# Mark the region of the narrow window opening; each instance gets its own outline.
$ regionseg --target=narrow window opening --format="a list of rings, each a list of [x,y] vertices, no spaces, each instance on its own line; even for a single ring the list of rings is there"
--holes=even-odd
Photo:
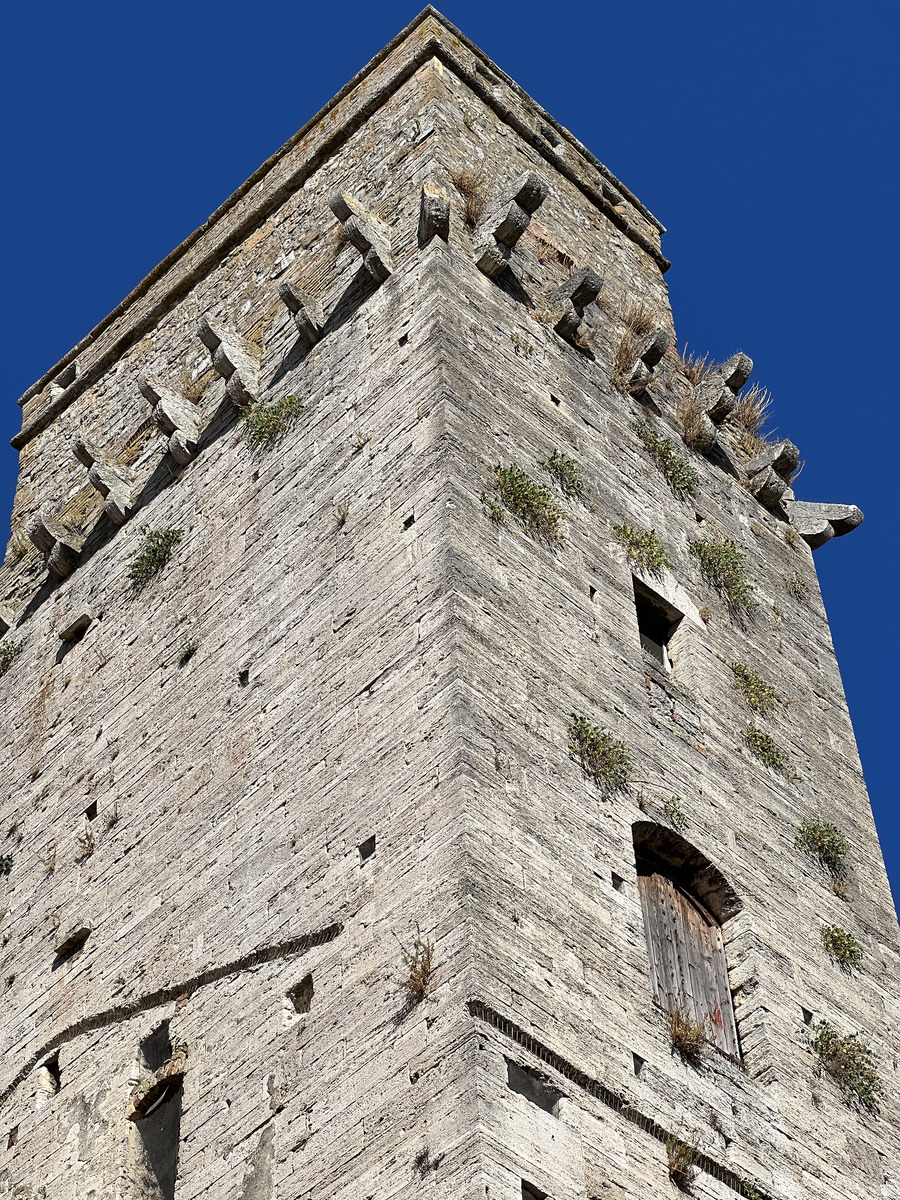
[[[44,1072],[44,1086],[48,1094],[53,1095],[57,1094],[61,1087],[61,1070],[59,1062],[59,1056],[57,1052],[43,1064]]]
[[[597,589],[593,586],[589,586],[589,597],[592,602],[595,601],[597,594]]]
[[[613,872],[611,877],[612,879],[612,884],[615,890],[620,892],[624,890],[625,881],[624,878]]]
[[[132,1147],[135,1159],[133,1177],[133,1200],[175,1200],[182,1105],[182,1080],[179,1075],[160,1088],[135,1124]],[[170,1060],[173,1052],[169,1032],[169,1022],[165,1021],[139,1044],[141,1067],[154,1074]]]
[[[17,1145],[19,1137],[19,1126],[17,1125],[10,1129],[7,1144],[7,1149],[11,1149]]]
[[[365,862],[374,855],[376,847],[376,835],[373,834],[358,845],[359,858],[361,863]]]
[[[633,578],[634,597],[640,641],[644,653],[662,667],[666,673],[671,671],[673,664],[671,649],[672,638],[679,626],[683,616],[680,612],[636,578]]]
[[[246,687],[249,683],[249,669],[243,669],[238,672],[238,682],[240,687]]]
[[[814,1014],[809,1010],[801,1006],[803,1025],[810,1026],[812,1022]]]
[[[96,800],[93,800],[84,811],[84,815],[89,821],[93,821],[98,816],[98,804]]]
[[[558,1116],[558,1105],[561,1093],[540,1074],[507,1059],[507,1082],[510,1090],[523,1096],[533,1104],[554,1116]]]
[[[521,1186],[522,1200],[549,1200],[548,1194],[534,1185],[523,1180]]]
[[[296,1013],[303,1014],[309,1013],[314,993],[314,988],[312,975],[308,974],[287,993]]]
[[[409,338],[408,334],[403,334],[398,340],[398,344],[401,346],[406,345],[408,342]]]
[[[640,1077],[647,1061],[637,1054],[633,1052],[632,1054],[633,1064],[633,1072],[636,1077]]]
[[[403,529],[408,530],[415,522],[415,516],[412,512],[405,520],[403,523]]]

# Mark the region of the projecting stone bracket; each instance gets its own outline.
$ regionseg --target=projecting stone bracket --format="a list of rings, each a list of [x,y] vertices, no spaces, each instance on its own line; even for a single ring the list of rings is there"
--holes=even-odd
[[[226,382],[226,395],[239,410],[253,404],[258,396],[259,384],[259,357],[255,348],[244,339],[211,323],[204,316],[198,327],[198,337],[210,352],[213,368]]]
[[[155,1074],[141,1083],[131,1096],[126,1111],[126,1118],[132,1121],[138,1121],[148,1116],[157,1108],[168,1100],[182,1086],[187,1067],[188,1047],[183,1045],[176,1048],[173,1054]]]
[[[739,352],[723,363],[719,365],[695,386],[694,398],[699,410],[696,419],[695,447],[705,454],[711,452],[717,443],[717,428],[733,410],[737,403],[738,393],[750,377],[753,367],[752,360],[745,354]]]
[[[749,462],[746,466],[747,482],[748,490],[767,508],[774,508],[785,499],[793,499],[789,493],[791,476],[799,464],[799,451],[792,442],[785,440],[772,446]]]
[[[585,308],[596,300],[604,282],[601,276],[590,267],[583,267],[578,270],[558,289],[550,296],[549,307],[554,313],[562,312],[554,327],[555,331],[562,337],[575,345],[583,331],[583,317]]]
[[[164,387],[154,379],[145,378],[138,381],[139,390],[151,406],[156,424],[168,439],[168,450],[179,464],[186,465],[196,456],[200,433],[200,419],[196,406],[180,395]]]
[[[299,333],[304,339],[310,349],[321,340],[324,323],[324,315],[320,301],[295,288],[287,281],[283,281],[278,284],[278,295],[291,314],[295,325]]]
[[[784,506],[791,524],[814,551],[835,536],[842,536],[856,528],[863,520],[863,514],[857,506],[797,501],[786,501]]]
[[[663,357],[671,342],[671,335],[664,329],[658,329],[640,344],[632,367],[625,373],[627,377],[626,388],[630,395],[642,391],[649,385],[656,367]]]
[[[490,278],[497,278],[508,263],[511,251],[527,228],[533,214],[543,202],[549,191],[548,185],[533,172],[524,172],[512,186],[512,196],[497,206],[480,224],[475,236],[475,261],[479,269]]]
[[[450,209],[450,201],[448,193],[438,185],[426,182],[422,187],[418,239],[420,247],[424,247],[436,236],[447,242],[449,237]]]
[[[365,268],[373,279],[380,284],[387,280],[393,272],[393,262],[389,232],[382,222],[366,210],[348,193],[336,192],[328,200],[329,207],[341,224],[348,239],[361,253]]]
[[[121,527],[134,511],[133,480],[131,472],[106,458],[98,448],[79,434],[71,438],[70,447],[77,460],[88,469],[88,481],[104,499],[104,512],[113,523]]]
[[[51,574],[60,579],[68,577],[77,565],[83,544],[84,538],[69,529],[53,517],[45,506],[34,516],[26,529],[26,535],[35,547],[45,555],[47,568]]]

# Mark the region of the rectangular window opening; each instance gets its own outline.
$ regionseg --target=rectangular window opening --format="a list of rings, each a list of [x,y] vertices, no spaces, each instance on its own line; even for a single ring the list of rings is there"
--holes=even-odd
[[[671,671],[674,664],[671,648],[672,639],[683,618],[683,614],[637,579],[633,577],[634,598],[641,646],[646,656],[652,659],[667,673]]]
[[[613,871],[611,876],[612,880],[612,884],[615,890],[620,892],[624,890],[625,879],[614,872]]]
[[[98,804],[96,800],[90,803],[84,811],[84,815],[88,821],[93,821],[98,816]]]
[[[523,1096],[533,1104],[554,1116],[558,1116],[558,1105],[560,1098],[560,1092],[538,1073],[507,1059],[507,1082],[510,1090]]]
[[[403,529],[408,530],[413,525],[415,521],[415,516],[413,512],[403,521]]]
[[[633,1067],[633,1072],[636,1077],[640,1077],[647,1061],[637,1054],[632,1051]]]
[[[376,835],[373,834],[362,842],[358,847],[360,862],[364,863],[374,855],[376,847]]]
[[[550,1200],[548,1194],[534,1185],[523,1180],[521,1184],[521,1192],[522,1200]]]

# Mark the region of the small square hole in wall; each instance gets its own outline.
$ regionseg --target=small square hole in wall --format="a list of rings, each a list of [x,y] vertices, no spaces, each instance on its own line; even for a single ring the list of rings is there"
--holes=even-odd
[[[404,520],[403,525],[403,530],[408,530],[415,522],[415,517],[414,513],[410,513],[410,515]]]
[[[552,403],[556,406],[560,406],[561,402],[559,398],[551,394],[549,398]]]
[[[296,1013],[304,1014],[309,1012],[314,993],[313,976],[309,974],[287,992]]]
[[[8,1136],[7,1149],[11,1149],[17,1145],[19,1137],[19,1126],[17,1125],[12,1127]]]
[[[84,811],[84,815],[89,821],[93,821],[98,816],[98,804],[96,800],[90,803]]]
[[[625,882],[624,878],[612,871],[611,877],[613,886],[615,890],[620,892],[624,890]]]
[[[548,1194],[534,1185],[523,1180],[521,1184],[521,1194],[522,1200],[549,1200]]]
[[[667,673],[671,671],[674,661],[670,653],[672,640],[683,618],[683,614],[637,579],[633,578],[634,598],[641,646],[645,654],[656,662]]]
[[[597,594],[597,588],[593,586],[589,586],[589,597],[592,602],[594,602],[596,598]]]
[[[801,1006],[801,1011],[803,1024],[809,1026],[812,1022],[814,1014],[809,1010]]]
[[[360,863],[364,863],[374,855],[376,847],[376,835],[373,834],[358,845],[358,850]]]
[[[408,334],[403,334],[398,340],[398,345],[402,346],[407,344],[409,339]]]
[[[647,1061],[637,1054],[632,1052],[633,1066],[633,1072],[636,1077],[640,1077]]]

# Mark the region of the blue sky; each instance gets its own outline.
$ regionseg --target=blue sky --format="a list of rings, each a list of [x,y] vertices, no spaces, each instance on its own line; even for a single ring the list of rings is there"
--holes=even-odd
[[[773,390],[778,430],[798,443],[807,464],[797,490],[804,499],[859,503],[867,518],[860,530],[819,550],[816,560],[894,891],[900,900],[900,828],[894,788],[898,688],[894,683],[898,575],[892,523],[895,511],[897,252],[898,9],[894,0],[756,0],[751,4],[645,0],[640,4],[448,1],[441,10],[604,161],[669,228],[663,248],[673,263],[668,279],[680,342],[721,359],[741,347],[756,361],[755,378]],[[153,6],[51,2],[10,8],[4,18],[4,276],[2,326],[6,339],[0,415],[0,523],[10,510],[17,458],[6,442],[19,428],[18,395],[72,346],[416,14],[417,4],[347,0],[341,6],[157,0]]]

